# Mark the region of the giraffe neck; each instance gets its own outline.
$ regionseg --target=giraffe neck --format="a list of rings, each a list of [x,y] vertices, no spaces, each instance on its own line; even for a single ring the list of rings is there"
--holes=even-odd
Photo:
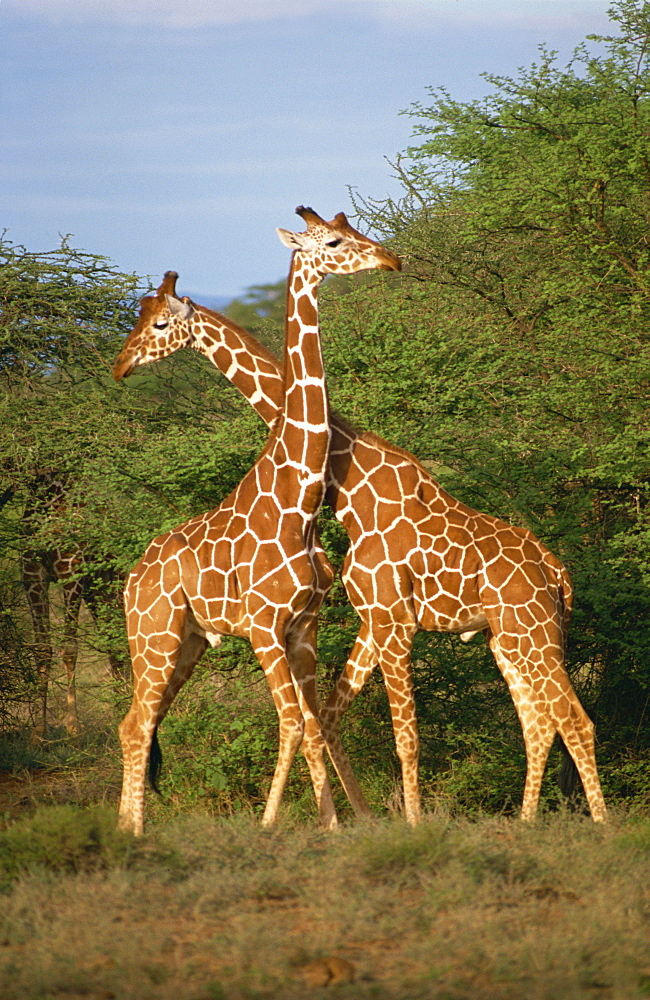
[[[230,319],[196,304],[191,324],[192,347],[204,356],[224,374],[249,402],[267,425],[271,426],[278,417],[283,402],[283,369],[277,358],[254,337]],[[330,416],[332,436],[327,477],[327,502],[352,539],[358,534],[360,527],[351,507],[349,499],[358,479],[362,479],[365,473],[360,468],[355,476],[356,461],[355,445],[361,439],[367,449],[375,447],[380,465],[382,452],[379,441],[357,433],[334,414]],[[291,286],[287,296],[291,299]]]
[[[223,373],[248,401],[268,426],[272,425],[277,418],[283,402],[283,386],[281,365],[275,356],[242,327],[222,315],[197,305],[191,321],[192,348],[204,356]]]
[[[299,505],[308,512],[318,509],[324,494],[330,438],[329,409],[320,341],[317,293],[320,277],[298,253],[294,253],[288,282],[284,362],[284,404],[278,424],[274,428],[275,437],[285,454],[289,464],[298,474],[301,487],[301,501]]]

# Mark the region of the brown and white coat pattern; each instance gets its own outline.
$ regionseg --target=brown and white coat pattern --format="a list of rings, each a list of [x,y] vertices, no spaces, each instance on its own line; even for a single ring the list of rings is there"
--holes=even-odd
[[[482,630],[509,689],[522,727],[527,757],[527,772],[521,816],[530,819],[536,812],[544,769],[553,738],[559,733],[577,766],[594,820],[604,820],[606,811],[596,768],[593,725],[578,700],[565,668],[565,644],[573,597],[571,582],[564,566],[532,533],[473,510],[447,494],[412,455],[369,433],[358,433],[333,415],[326,499],[351,538],[342,573],[349,599],[361,618],[360,631],[342,676],[321,712],[321,723],[331,745],[336,743],[339,719],[378,664],[384,676],[403,776],[405,811],[410,823],[419,819],[418,737],[410,653],[413,637],[419,628],[456,633],[465,641]],[[249,334],[223,316],[175,296],[176,273],[169,271],[156,295],[142,300],[140,318],[115,364],[118,376],[187,345],[202,353],[231,380],[268,424],[274,420],[281,404],[282,378],[280,363]],[[345,788],[359,814],[368,811],[360,791],[351,785]]]
[[[334,826],[336,818],[325,767],[316,696],[316,629],[318,610],[333,580],[333,570],[318,541],[316,520],[324,492],[330,435],[329,414],[319,337],[317,287],[327,273],[350,273],[367,268],[398,268],[397,258],[350,228],[343,216],[328,225],[310,209],[300,209],[308,231],[296,235],[279,229],[281,239],[294,250],[289,280],[284,376],[280,383],[276,419],[262,454],[240,484],[217,509],[194,518],[152,542],[130,576],[124,594],[134,678],[133,705],[119,728],[124,758],[124,778],[120,812],[120,825],[140,833],[143,827],[145,768],[156,729],[209,643],[217,645],[225,633],[249,638],[269,683],[279,718],[279,756],[263,818],[265,824],[274,822],[291,763],[301,742],[310,770],[322,824]],[[335,764],[345,782],[350,765],[334,749]],[[119,379],[126,371],[118,359],[114,376]],[[186,321],[192,308],[179,310]]]

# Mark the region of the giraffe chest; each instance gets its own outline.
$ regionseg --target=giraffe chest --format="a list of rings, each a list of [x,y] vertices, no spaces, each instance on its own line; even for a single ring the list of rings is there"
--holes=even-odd
[[[297,524],[293,539],[288,539],[280,546],[276,536],[262,537],[244,530],[233,537],[212,537],[208,531],[199,544],[189,545],[184,555],[183,588],[198,629],[214,646],[222,633],[250,637],[251,628],[262,620],[289,623],[314,603],[320,605],[333,580],[333,571],[314,533],[308,533],[306,541],[303,532]]]

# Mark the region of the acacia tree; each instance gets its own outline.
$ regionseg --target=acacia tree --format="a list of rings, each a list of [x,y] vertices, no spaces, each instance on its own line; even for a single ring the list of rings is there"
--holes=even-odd
[[[329,301],[331,336],[325,340],[333,404],[359,423],[408,448],[427,463],[449,489],[473,505],[530,527],[567,562],[577,586],[569,664],[584,702],[597,721],[603,757],[618,761],[618,788],[626,754],[630,786],[639,789],[650,736],[650,422],[650,241],[650,65],[650,3],[621,0],[610,11],[617,35],[587,38],[565,68],[542,46],[539,60],[516,78],[487,76],[492,91],[484,99],[463,104],[441,89],[406,112],[414,121],[414,143],[396,163],[404,197],[380,202],[356,197],[363,222],[383,235],[405,259],[407,275],[401,282],[371,282],[351,298]],[[481,676],[480,653],[463,667],[440,640],[420,638],[420,653],[446,679],[458,668]],[[433,714],[440,733],[440,704],[431,709],[436,682],[422,680],[422,717]],[[465,689],[457,706],[466,707],[470,696]],[[484,685],[471,695],[480,703]]]
[[[82,575],[87,598],[93,597],[98,616],[92,640],[102,650],[125,656],[125,636],[120,597],[122,580],[152,537],[186,517],[217,504],[239,480],[257,449],[260,435],[245,406],[229,387],[217,382],[188,352],[134,379],[127,388],[114,385],[111,365],[137,316],[139,278],[119,272],[107,259],[72,248],[67,239],[52,252],[32,253],[3,239],[0,243],[0,451],[0,536],[4,553],[0,568],[4,633],[14,650],[1,661],[3,691],[17,701],[29,677],[30,628],[20,585],[20,557],[26,550],[46,557],[55,548],[83,553]]]

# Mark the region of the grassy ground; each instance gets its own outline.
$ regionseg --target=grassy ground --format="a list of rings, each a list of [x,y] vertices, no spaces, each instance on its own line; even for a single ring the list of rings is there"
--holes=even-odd
[[[180,779],[189,773],[197,790],[205,787],[206,775],[198,768],[211,746],[184,729],[203,713],[177,706],[178,720],[166,730],[167,775],[164,800],[148,796],[146,836],[138,842],[115,831],[122,766],[114,726],[126,705],[117,706],[105,665],[85,655],[79,666],[79,697],[84,733],[69,739],[59,726],[65,697],[60,679],[52,684],[52,739],[42,751],[9,739],[0,750],[0,1000],[229,1000],[325,998],[405,1000],[633,1000],[650,996],[650,818],[614,814],[606,828],[561,810],[528,825],[503,817],[463,819],[434,810],[416,830],[387,815],[391,802],[385,791],[370,798],[381,818],[369,824],[346,822],[336,834],[324,834],[315,825],[312,802],[289,796],[279,826],[264,832],[249,808],[236,818],[217,815],[219,798],[192,794]],[[251,768],[270,753],[264,742],[241,748]],[[262,799],[264,786],[254,768],[250,776]],[[297,786],[309,784],[299,765]],[[235,754],[237,735],[234,730],[229,754]]]
[[[650,995],[650,821],[615,818],[605,829],[575,816],[556,814],[529,825],[494,817],[467,823],[432,814],[414,831],[395,818],[348,826],[326,835],[310,824],[284,821],[273,831],[263,831],[253,818],[217,819],[191,815],[151,826],[139,843],[115,834],[113,807],[43,806],[29,819],[6,824],[0,836],[0,868],[4,873],[0,926],[0,996],[5,1000],[146,1000],[335,997],[559,1000],[595,997],[629,1000]]]

